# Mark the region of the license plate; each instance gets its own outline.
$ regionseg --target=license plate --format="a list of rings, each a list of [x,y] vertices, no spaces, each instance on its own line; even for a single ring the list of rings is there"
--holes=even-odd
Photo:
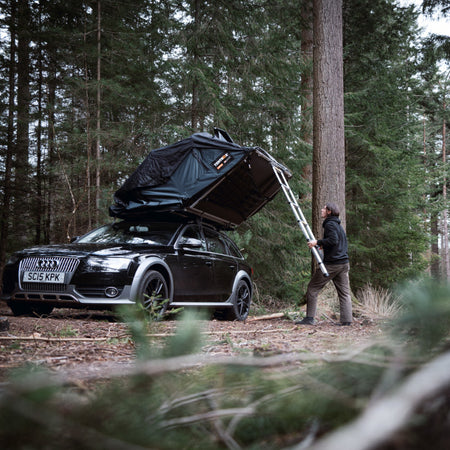
[[[65,272],[50,272],[28,271],[24,272],[23,282],[47,283],[55,283],[64,284],[64,278]]]

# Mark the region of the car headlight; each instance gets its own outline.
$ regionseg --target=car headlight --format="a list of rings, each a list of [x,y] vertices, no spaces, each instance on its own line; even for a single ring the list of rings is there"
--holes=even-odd
[[[96,258],[90,257],[87,263],[92,267],[99,269],[114,271],[119,271],[128,269],[130,262],[130,260],[126,258]]]

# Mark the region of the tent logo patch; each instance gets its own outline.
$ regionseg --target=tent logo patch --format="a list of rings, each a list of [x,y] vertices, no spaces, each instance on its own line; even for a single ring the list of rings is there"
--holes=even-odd
[[[217,171],[219,171],[225,167],[233,158],[229,153],[226,153],[222,155],[213,162],[213,165]]]

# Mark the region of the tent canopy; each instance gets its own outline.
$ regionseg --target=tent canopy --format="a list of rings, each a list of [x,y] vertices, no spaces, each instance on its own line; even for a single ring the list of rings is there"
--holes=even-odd
[[[289,170],[280,164],[266,152],[258,147],[243,147],[234,143],[226,132],[216,129],[214,136],[207,133],[198,133],[174,144],[151,151],[147,157],[129,177],[114,196],[115,203],[110,208],[110,215],[127,220],[153,218],[163,215],[177,215],[202,217],[224,228],[234,228],[256,213],[269,201],[273,199],[281,187],[273,171],[273,164],[282,169],[287,179],[291,177]]]

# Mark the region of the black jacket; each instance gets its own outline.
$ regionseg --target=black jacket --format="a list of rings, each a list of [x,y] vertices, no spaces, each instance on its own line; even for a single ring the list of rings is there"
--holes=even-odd
[[[324,255],[323,262],[326,264],[344,264],[349,262],[348,253],[348,247],[347,238],[344,230],[340,224],[341,222],[337,216],[328,216],[323,223],[324,233],[323,238],[318,240],[318,245],[323,248]]]

